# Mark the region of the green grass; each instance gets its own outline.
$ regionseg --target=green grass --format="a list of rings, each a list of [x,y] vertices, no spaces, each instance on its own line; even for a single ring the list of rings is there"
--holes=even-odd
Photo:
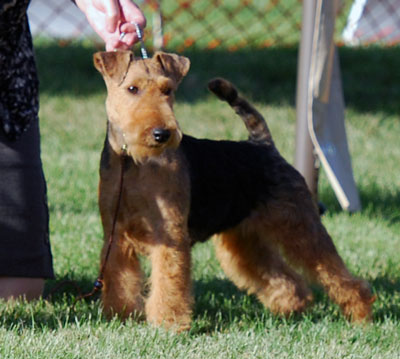
[[[242,293],[226,279],[215,258],[211,243],[196,245],[193,252],[193,271],[195,298],[193,327],[190,332],[177,335],[129,319],[125,324],[115,320],[109,322],[103,317],[97,300],[82,301],[73,306],[78,291],[70,285],[53,294],[49,301],[0,303],[0,358],[60,358],[64,359],[97,358],[322,358],[379,358],[400,359],[400,179],[398,135],[400,131],[400,70],[397,66],[400,48],[341,49],[341,54],[345,95],[347,103],[347,128],[355,175],[363,202],[363,211],[352,215],[342,212],[322,171],[320,181],[320,197],[329,209],[323,220],[345,261],[354,273],[367,279],[378,298],[374,306],[374,322],[364,327],[350,325],[319,288],[314,288],[315,304],[305,314],[287,319],[274,316],[257,302],[255,298]],[[106,120],[104,108],[105,86],[91,64],[92,48],[75,44],[60,48],[51,43],[39,42],[36,48],[41,78],[41,108],[42,156],[48,184],[51,234],[56,280],[47,283],[46,293],[64,280],[73,280],[85,292],[90,290],[97,274],[102,235],[97,206],[98,163],[104,136]],[[217,75],[228,77],[253,101],[268,120],[278,147],[289,161],[293,162],[295,121],[294,103],[297,53],[296,48],[272,48],[266,50],[230,53],[220,52],[193,52],[187,54],[192,60],[192,69],[180,88],[177,98],[176,115],[185,131],[199,137],[242,139],[246,137],[245,129],[229,108],[212,97],[206,90],[207,79]]]

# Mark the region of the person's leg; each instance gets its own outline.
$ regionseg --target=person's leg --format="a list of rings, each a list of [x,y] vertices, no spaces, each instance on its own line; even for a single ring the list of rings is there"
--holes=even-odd
[[[45,278],[53,278],[52,260],[48,232],[48,213],[46,195],[46,186],[40,158],[40,148],[38,124],[35,120],[18,141],[11,141],[0,131],[0,297],[6,299],[12,297],[16,298],[25,296],[27,300],[39,297],[42,293]]]
[[[39,299],[42,294],[45,280],[42,278],[35,278],[13,277],[0,277],[0,298],[6,300],[22,298],[29,300]]]
[[[0,35],[0,56],[2,64],[0,71],[0,230],[0,298],[7,298],[24,296],[28,299],[36,298],[41,295],[45,278],[53,278],[52,260],[48,232],[48,214],[45,183],[40,156],[40,138],[38,122],[38,82],[30,32],[27,17],[23,15],[28,5],[28,1],[14,1],[7,5],[6,10],[9,28],[5,36]]]

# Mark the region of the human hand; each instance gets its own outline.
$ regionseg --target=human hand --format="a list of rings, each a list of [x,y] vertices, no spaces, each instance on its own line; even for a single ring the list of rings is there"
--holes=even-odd
[[[130,22],[136,22],[142,30],[146,24],[146,19],[137,5],[130,0],[76,0],[76,4],[86,16],[89,23],[99,36],[104,40],[107,52],[117,49],[125,50],[131,47],[134,43],[138,41],[135,25]],[[120,38],[121,32],[125,33],[124,37]]]

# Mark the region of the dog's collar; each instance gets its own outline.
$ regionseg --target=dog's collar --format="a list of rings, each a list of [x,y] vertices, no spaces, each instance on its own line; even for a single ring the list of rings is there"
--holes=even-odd
[[[112,140],[117,147],[118,149],[118,146],[123,155],[127,155],[128,147],[128,145],[126,139],[126,135],[124,131],[117,125],[113,123],[109,120],[108,123],[108,128],[109,136],[111,136]]]
[[[122,132],[122,135],[123,141],[121,146],[121,150],[124,155],[127,155],[127,152],[128,146],[126,142],[126,137],[124,132]]]

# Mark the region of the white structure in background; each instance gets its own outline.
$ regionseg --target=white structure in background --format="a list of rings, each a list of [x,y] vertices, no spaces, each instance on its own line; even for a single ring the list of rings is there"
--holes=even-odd
[[[296,104],[297,120],[295,166],[303,175],[316,200],[318,189],[318,177],[317,158],[322,164],[332,187],[343,209],[352,212],[360,210],[361,206],[359,195],[353,174],[345,127],[343,94],[338,56],[334,42],[335,19],[339,8],[339,0],[303,0],[303,9],[302,33],[299,56]]]
[[[375,42],[386,43],[391,44],[400,43],[400,0],[355,0],[353,4],[348,18],[347,25],[343,32],[343,38],[345,43],[349,45],[354,45],[365,44]]]

